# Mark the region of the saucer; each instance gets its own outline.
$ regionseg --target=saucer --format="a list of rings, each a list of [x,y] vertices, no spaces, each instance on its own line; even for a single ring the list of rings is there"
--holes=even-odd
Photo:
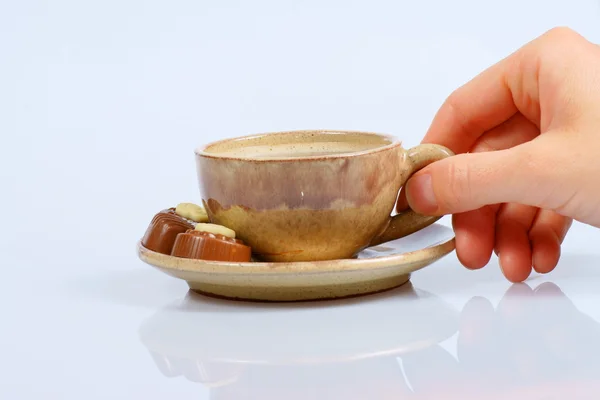
[[[174,257],[146,249],[142,244],[138,242],[138,256],[143,261],[174,277],[185,280],[193,291],[206,295],[243,300],[270,301],[299,301],[348,297],[378,292],[400,286],[408,281],[411,273],[433,263],[454,250],[455,246],[453,230],[441,224],[434,224],[406,237],[365,249],[356,258],[326,261],[304,262],[252,262],[240,263],[209,261]]]

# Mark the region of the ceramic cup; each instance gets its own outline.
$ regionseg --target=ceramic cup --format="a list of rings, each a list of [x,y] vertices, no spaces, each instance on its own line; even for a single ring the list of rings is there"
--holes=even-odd
[[[408,210],[391,216],[400,189],[411,175],[428,164],[452,155],[451,151],[439,145],[420,145],[407,150],[401,146],[401,141],[391,136],[364,132],[315,130],[282,132],[254,135],[219,141],[197,149],[195,153],[201,195],[211,221],[228,227],[236,231],[238,237],[250,245],[257,259],[276,262],[311,261],[351,258],[366,247],[405,236],[432,224],[440,218],[420,215]]]

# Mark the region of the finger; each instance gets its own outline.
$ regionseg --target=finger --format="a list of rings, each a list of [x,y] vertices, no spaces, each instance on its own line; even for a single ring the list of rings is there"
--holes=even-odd
[[[406,185],[407,200],[411,208],[421,214],[434,215],[455,214],[480,208],[486,205],[513,202],[534,205],[548,197],[546,192],[554,187],[555,183],[548,175],[546,159],[550,158],[548,149],[544,147],[537,149],[535,140],[510,149],[491,152],[479,153],[461,154],[438,161],[426,167],[410,178]]]
[[[507,121],[485,133],[475,144],[473,148],[468,150],[472,153],[476,153],[507,149],[532,140],[539,135],[539,129],[521,114],[517,113]],[[406,186],[401,189],[396,208],[398,212],[405,210],[409,207],[408,201],[406,195]]]
[[[500,205],[490,205],[479,209],[453,215],[453,225],[456,237],[456,252],[461,263],[466,267],[472,269],[479,269],[488,264],[495,244],[496,213]],[[529,121],[522,114],[518,113],[504,123],[485,133],[477,142],[471,152],[482,152],[506,149],[533,139],[539,134],[537,127]]]
[[[464,213],[454,214],[452,217],[453,228],[455,232],[455,239],[457,256],[462,264],[469,269],[479,269],[487,265],[491,257],[495,242],[495,228],[496,212],[499,206],[487,206],[482,208]]]
[[[519,204],[510,203],[502,206],[498,213],[496,224],[496,236],[495,249],[498,255],[500,267],[503,273],[508,280],[512,282],[522,282],[530,275],[532,267],[532,253],[528,233],[536,215],[537,211],[535,208]]]
[[[559,261],[561,244],[565,237],[572,223],[572,219],[563,216],[549,210],[539,210],[534,222],[529,232],[529,238],[532,248],[532,261],[534,270],[539,273],[549,273],[555,268]]]
[[[482,152],[508,149],[532,140],[536,138],[540,133],[538,127],[526,118],[521,113],[517,113],[508,120],[483,134],[476,142],[470,152]]]
[[[505,59],[484,71],[469,82],[456,90],[446,99],[436,114],[424,138],[422,143],[434,143],[443,145],[451,149],[457,154],[467,152],[484,133],[507,120],[518,111],[513,101],[510,89],[506,83],[506,74],[507,64],[509,59]]]
[[[467,151],[474,153],[507,149],[534,139],[540,133],[535,125],[529,121],[521,114],[519,112],[503,123],[484,134],[475,144],[473,148]],[[405,210],[409,207],[406,195],[406,187],[402,187],[396,205],[396,211],[400,212]]]
[[[562,28],[552,30],[528,43],[504,59],[492,66],[452,93],[438,111],[424,139],[423,143],[437,143],[448,147],[456,153],[462,153],[468,151],[482,134],[505,121],[518,111],[537,126],[547,126],[553,115],[544,115],[545,120],[540,122],[539,83],[540,69],[544,59],[550,57],[549,63],[556,69],[561,70],[559,63],[567,63],[569,58],[564,55],[563,51],[571,51],[573,44],[583,42],[582,37],[570,30]],[[557,49],[561,49],[560,54],[562,58],[556,58]]]

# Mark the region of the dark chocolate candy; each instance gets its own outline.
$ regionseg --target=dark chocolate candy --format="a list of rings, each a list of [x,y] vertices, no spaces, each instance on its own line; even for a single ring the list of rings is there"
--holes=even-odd
[[[190,229],[183,233],[178,234],[172,249],[171,255],[177,257],[199,259],[218,261],[241,262],[248,262],[251,258],[251,248],[245,245],[243,241],[216,234]]]
[[[183,233],[190,229],[194,229],[194,224],[176,214],[173,208],[162,211],[155,215],[148,227],[142,240],[142,245],[150,250],[164,254],[171,254],[172,249],[178,234]]]

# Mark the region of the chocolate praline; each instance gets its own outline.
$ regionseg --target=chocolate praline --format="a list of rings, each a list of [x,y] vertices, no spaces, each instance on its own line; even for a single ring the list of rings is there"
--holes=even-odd
[[[242,241],[238,239],[227,237],[223,235],[216,234],[190,229],[183,233],[178,234],[172,249],[171,255],[177,257],[196,259],[201,259],[214,261],[237,262],[248,262],[251,258],[251,248]]]
[[[154,216],[148,227],[142,240],[142,245],[148,249],[163,254],[171,254],[172,249],[178,234],[183,233],[190,229],[194,229],[194,224],[176,214],[173,208],[169,208],[158,213]]]

